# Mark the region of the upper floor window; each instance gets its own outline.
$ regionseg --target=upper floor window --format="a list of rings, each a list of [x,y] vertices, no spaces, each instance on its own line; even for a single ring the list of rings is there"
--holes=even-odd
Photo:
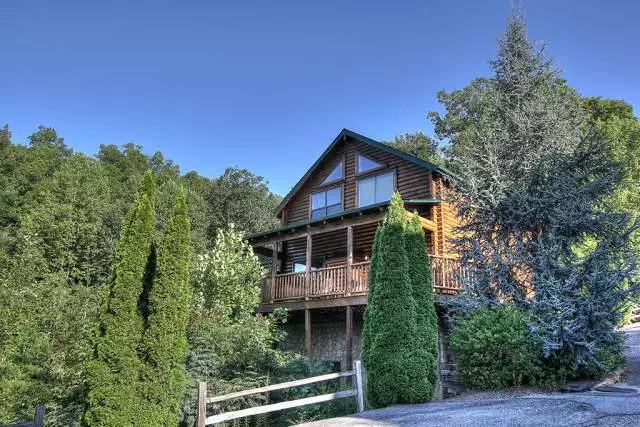
[[[367,157],[360,153],[357,153],[357,172],[362,173],[385,166]]]
[[[342,210],[342,187],[333,187],[333,188],[317,192],[311,194],[311,218],[313,219],[320,218],[341,212]]]
[[[387,172],[358,180],[358,206],[361,207],[383,202],[390,200],[394,190],[394,171]]]
[[[343,163],[341,160],[338,164],[332,171],[322,182],[320,185],[324,185],[332,182],[337,181],[343,178]]]

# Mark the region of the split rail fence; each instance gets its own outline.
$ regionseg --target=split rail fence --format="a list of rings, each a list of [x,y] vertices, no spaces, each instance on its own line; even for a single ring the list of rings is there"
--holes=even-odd
[[[213,397],[207,397],[206,382],[199,382],[198,407],[198,416],[197,427],[202,427],[235,419],[258,415],[292,408],[321,403],[343,398],[356,397],[357,411],[361,413],[364,409],[364,402],[361,361],[355,359],[352,370],[328,374],[256,388]],[[253,407],[245,409],[232,411],[206,417],[206,405],[246,396],[326,381],[345,377],[355,377],[355,388],[343,391],[276,403]]]

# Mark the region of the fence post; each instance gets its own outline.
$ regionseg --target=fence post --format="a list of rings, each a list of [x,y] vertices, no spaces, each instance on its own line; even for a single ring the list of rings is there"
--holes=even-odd
[[[44,427],[45,406],[42,404],[38,404],[35,409],[35,412],[33,426],[36,427]]]
[[[207,389],[206,382],[199,382],[198,397],[198,412],[197,427],[205,427],[206,415],[206,399]]]
[[[357,412],[364,412],[364,400],[362,378],[362,374],[361,361],[355,359],[354,364],[356,388],[357,396],[356,394],[357,406]]]

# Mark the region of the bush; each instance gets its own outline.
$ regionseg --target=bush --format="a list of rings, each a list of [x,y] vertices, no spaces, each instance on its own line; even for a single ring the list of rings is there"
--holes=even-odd
[[[457,365],[461,375],[468,385],[476,389],[497,388],[527,384],[536,385],[552,381],[543,365],[541,347],[535,345],[527,327],[527,314],[521,310],[507,306],[496,309],[479,309],[457,320],[452,332],[451,343],[452,349],[457,352],[458,360]]]

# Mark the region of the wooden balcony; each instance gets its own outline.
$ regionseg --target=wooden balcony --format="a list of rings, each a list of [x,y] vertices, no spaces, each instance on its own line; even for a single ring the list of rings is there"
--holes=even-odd
[[[308,272],[295,272],[276,275],[263,280],[261,292],[263,303],[274,303],[291,301],[327,299],[356,296],[367,296],[368,290],[370,261],[351,264],[350,273],[347,265],[333,267],[313,269]],[[444,256],[429,256],[433,275],[434,290],[439,293],[450,294],[456,294],[461,288],[459,277],[468,277],[468,273],[462,267],[457,259]]]

